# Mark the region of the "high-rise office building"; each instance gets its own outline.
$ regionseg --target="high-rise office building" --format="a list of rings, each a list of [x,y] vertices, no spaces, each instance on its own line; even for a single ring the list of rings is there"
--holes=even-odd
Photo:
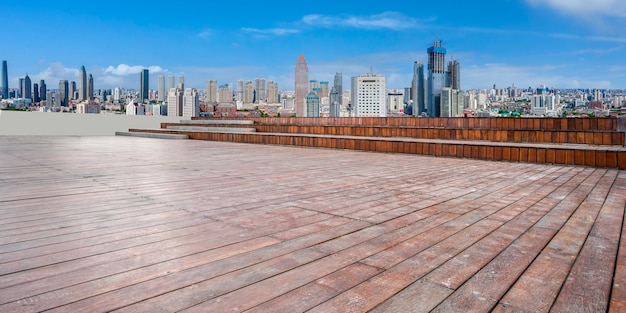
[[[295,102],[296,116],[301,117],[306,116],[306,107],[305,98],[309,92],[309,87],[308,85],[309,81],[308,76],[309,73],[307,64],[305,59],[303,55],[300,55],[297,62],[295,69]]]
[[[60,80],[59,85],[59,90],[58,94],[59,96],[59,100],[57,103],[58,106],[67,107],[69,106],[69,99],[68,95],[69,91],[69,84],[67,80]]]
[[[426,88],[425,84],[424,67],[423,62],[419,61],[414,63],[413,79],[412,88],[412,93],[411,97],[413,101],[412,110],[412,115],[416,116],[420,116],[421,114],[425,113],[426,109],[425,102],[426,101],[425,94]]]
[[[22,98],[23,98],[32,100],[32,83],[28,75],[26,75],[23,80],[22,91],[23,89]]]
[[[339,97],[338,96],[338,101],[340,108],[343,106],[343,78],[342,73],[338,72],[337,72],[334,78],[334,87]]]
[[[243,80],[237,80],[236,101],[243,101],[244,84]]]
[[[149,99],[149,70],[147,69],[143,69],[140,74],[140,82],[139,95],[139,99],[141,103]]]
[[[218,101],[218,90],[217,81],[215,80],[207,80],[206,85],[206,102],[210,102],[209,103]]]
[[[265,79],[263,79],[255,78],[254,83],[254,94],[255,96],[254,103],[258,103],[266,101],[266,83]]]
[[[37,103],[41,101],[39,91],[39,85],[36,83],[34,83],[33,86],[33,102]]]
[[[178,88],[171,88],[168,92],[168,111],[167,116],[182,116],[183,112],[182,103],[183,105],[183,91]]]
[[[92,74],[88,74],[87,83],[87,95],[86,93],[87,100],[91,100],[93,99],[94,91],[94,83]]]
[[[434,117],[440,117],[441,101],[441,89],[447,86],[448,76],[445,71],[445,59],[446,49],[442,47],[441,41],[435,41],[432,46],[427,49],[428,57],[428,101],[426,110],[429,116]]]
[[[320,94],[320,98],[325,98],[329,97],[329,82],[327,81],[321,81],[319,82]]]
[[[2,99],[7,99],[9,98],[9,94],[8,89],[9,89],[8,82],[8,74],[7,61],[3,59],[2,64],[2,91],[1,93]]]
[[[338,92],[335,86],[331,88],[330,94],[330,98],[329,102],[330,104],[329,117],[340,117],[341,105],[341,96]]]
[[[79,94],[78,99],[79,101],[83,101],[88,99],[87,82],[87,76],[86,71],[84,66],[81,66],[81,68],[79,72],[78,89]]]
[[[164,75],[159,75],[158,78],[158,90],[157,99],[159,103],[163,102],[165,99],[165,79]]]
[[[444,87],[441,91],[441,113],[440,117],[461,117],[463,112],[464,97],[462,93],[458,89],[454,89],[450,87]]]
[[[68,98],[71,100],[72,99],[80,99],[79,96],[79,94],[77,90],[77,85],[75,81],[70,81],[69,84]]]
[[[274,81],[270,81],[267,85],[267,102],[268,104],[272,104],[279,103],[279,93],[278,84],[273,82]]]
[[[305,101],[307,110],[306,111],[306,116],[304,117],[319,117],[320,115],[320,97],[313,91],[312,91],[306,96]]]
[[[199,114],[200,108],[199,95],[197,89],[193,88],[188,88],[184,90],[183,99],[183,112],[182,117],[197,117]]]
[[[24,78],[19,78],[19,83],[18,81],[19,87],[18,85],[19,92],[16,96],[16,98],[23,98],[24,96]]]
[[[216,101],[220,103],[232,103],[232,91],[229,85],[228,84],[224,84],[219,86],[217,93],[217,97]]]
[[[40,80],[39,86],[40,90],[39,92],[41,100],[47,100],[47,87],[44,80]]]
[[[178,78],[178,88],[182,89],[180,90],[185,90],[184,85],[184,76],[182,75],[181,74]]]
[[[387,94],[386,89],[386,78],[380,74],[362,74],[352,78],[352,103],[354,112],[356,117],[387,117],[386,98]]]
[[[167,91],[168,91],[173,88],[176,88],[175,81],[175,77],[173,75],[169,75],[171,76],[168,76],[168,82]]]
[[[452,88],[453,89],[459,90],[461,89],[460,82],[460,64],[459,62],[455,60],[451,60],[448,64],[448,68],[449,82],[448,86]]]

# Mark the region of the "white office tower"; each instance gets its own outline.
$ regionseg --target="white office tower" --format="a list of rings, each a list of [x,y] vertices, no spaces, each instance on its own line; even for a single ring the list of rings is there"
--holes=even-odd
[[[217,81],[215,80],[207,80],[206,85],[206,102],[210,103],[219,101],[218,100],[217,91]]]
[[[360,74],[362,75],[352,77],[352,104],[355,116],[358,117],[387,117],[386,106],[386,78],[380,74]]]
[[[115,87],[114,89],[113,96],[115,102],[119,102],[121,98],[121,89],[119,87]]]
[[[182,117],[195,117],[199,116],[200,108],[200,104],[199,97],[197,89],[193,88],[188,88],[184,90],[183,103],[183,112]]]
[[[159,75],[158,78],[158,92],[157,99],[159,103],[163,102],[165,99],[165,78],[163,75]]]
[[[181,90],[177,88],[171,88],[168,93],[168,108],[167,115],[170,116],[182,116],[183,110],[182,112],[183,95],[182,90]]]

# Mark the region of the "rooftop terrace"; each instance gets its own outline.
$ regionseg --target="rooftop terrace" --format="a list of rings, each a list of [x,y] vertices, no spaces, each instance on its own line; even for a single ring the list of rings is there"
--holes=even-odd
[[[241,312],[489,312],[626,312],[626,248],[623,219],[626,200],[626,171],[599,167],[500,162],[426,156],[192,140],[168,140],[128,137],[64,137],[0,136],[0,312]]]

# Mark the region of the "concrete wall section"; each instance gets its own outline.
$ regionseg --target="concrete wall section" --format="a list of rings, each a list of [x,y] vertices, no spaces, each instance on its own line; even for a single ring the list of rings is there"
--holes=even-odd
[[[160,123],[165,122],[177,122],[181,120],[181,117],[155,116],[138,116],[107,114],[84,114],[62,113],[25,112],[15,111],[0,111],[0,135],[40,135],[63,136],[114,136],[116,131],[127,131],[131,128],[160,128]]]

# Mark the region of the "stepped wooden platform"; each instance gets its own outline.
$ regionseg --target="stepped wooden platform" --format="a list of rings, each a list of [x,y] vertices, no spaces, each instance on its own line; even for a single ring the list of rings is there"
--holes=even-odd
[[[163,123],[160,129],[130,129],[131,133],[187,134],[190,139],[265,144],[289,145],[310,147],[414,154],[441,157],[455,157],[499,161],[578,165],[626,169],[626,118],[422,118],[260,118],[244,120],[195,118],[190,122],[182,122],[178,124]]]
[[[626,312],[626,227],[624,223],[626,200],[626,171],[594,167],[498,162],[453,158],[437,158],[397,153],[391,154],[208,141],[173,140],[133,137],[0,137],[0,312],[425,312]]]

